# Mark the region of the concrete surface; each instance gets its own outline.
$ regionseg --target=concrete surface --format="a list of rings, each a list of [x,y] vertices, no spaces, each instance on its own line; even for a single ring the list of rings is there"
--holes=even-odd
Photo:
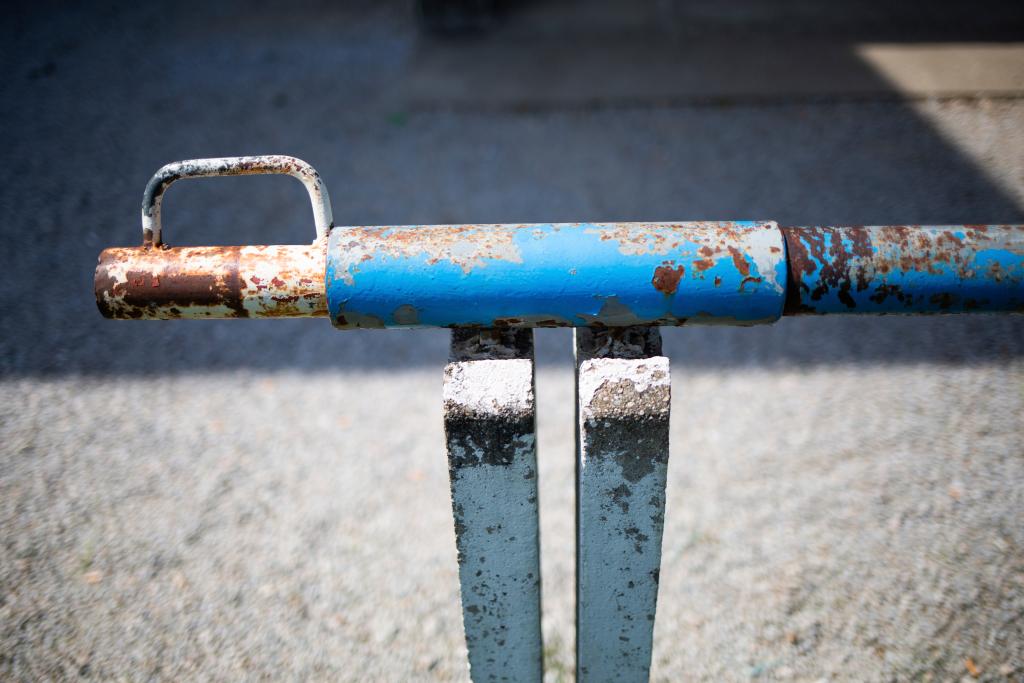
[[[138,203],[149,175],[169,159],[278,151],[301,156],[324,173],[339,223],[382,223],[769,218],[785,223],[1020,222],[1024,219],[1024,103],[1018,94],[997,99],[875,99],[620,106],[417,108],[402,91],[424,49],[403,5],[321,3],[288,8],[248,3],[204,7],[12,8],[0,29],[0,133],[6,162],[0,170],[0,314],[0,679],[202,679],[465,680],[465,656],[441,417],[441,378],[449,337],[444,331],[337,334],[321,321],[116,323],[99,319],[91,295],[92,268],[100,248],[139,240]],[[769,328],[666,330],[665,351],[673,362],[672,449],[652,678],[656,680],[960,680],[1020,680],[1024,658],[1024,322],[1019,318],[788,320]],[[570,678],[573,646],[573,378],[570,334],[542,330],[536,337],[545,655],[550,680]],[[304,190],[288,178],[243,178],[180,184],[168,193],[163,219],[171,244],[303,242],[313,237]],[[1018,26],[1003,12],[977,12],[981,37],[958,14],[936,41],[984,41],[991,26]],[[771,29],[772,16],[730,18],[703,2],[705,32],[733,39],[747,20]],[[893,33],[862,31],[850,44],[894,41]],[[831,16],[808,27],[837,31]]]

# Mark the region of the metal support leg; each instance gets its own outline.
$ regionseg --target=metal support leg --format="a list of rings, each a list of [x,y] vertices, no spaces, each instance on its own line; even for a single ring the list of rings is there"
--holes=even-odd
[[[540,681],[542,677],[542,655],[540,602],[539,525],[537,497],[533,339],[532,330],[505,331],[487,330],[453,330],[450,357],[444,376],[444,416],[460,577],[463,617],[471,676],[474,681]]]
[[[669,360],[661,354],[661,334],[655,326],[601,330],[575,329],[577,410],[577,681],[648,681],[661,556],[669,437],[670,377]]]

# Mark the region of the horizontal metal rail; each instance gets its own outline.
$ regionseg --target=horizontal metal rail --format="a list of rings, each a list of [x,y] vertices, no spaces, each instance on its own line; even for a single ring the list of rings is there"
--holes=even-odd
[[[178,161],[160,168],[147,184],[142,203],[142,246],[103,250],[95,276],[95,295],[101,314],[112,319],[307,317],[328,315],[338,329],[410,327],[488,328],[674,326],[688,324],[750,325],[775,322],[783,315],[866,313],[1024,312],[1024,226],[989,225],[846,227],[780,227],[774,222],[604,223],[334,227],[330,198],[319,174],[311,165],[295,157],[267,155]],[[163,192],[177,179],[270,173],[292,175],[304,183],[312,202],[317,239],[311,246],[190,247],[173,249],[164,245],[160,217]]]
[[[137,319],[329,316],[339,329],[422,327],[609,327],[698,324],[749,325],[774,322],[784,315],[831,314],[1024,313],[1024,226],[980,226],[780,227],[771,222],[703,222],[699,223],[577,223],[569,224],[336,227],[312,245],[162,248],[145,246],[104,250],[96,270],[95,291],[100,311],[108,318]]]

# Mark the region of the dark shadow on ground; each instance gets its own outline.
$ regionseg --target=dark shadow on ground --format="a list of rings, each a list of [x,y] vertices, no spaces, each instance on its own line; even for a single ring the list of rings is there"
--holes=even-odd
[[[292,153],[317,165],[329,184],[339,224],[451,223],[772,218],[784,224],[932,224],[1024,222],[1022,208],[906,102],[832,98],[818,101],[713,101],[695,106],[636,101],[540,109],[509,107],[446,110],[443,100],[418,110],[397,92],[423,50],[435,49],[420,40],[405,4],[309,4],[295,10],[241,2],[172,13],[164,7],[53,8],[27,7],[13,10],[2,31],[1,140],[9,162],[0,171],[4,286],[0,295],[0,373],[7,376],[124,375],[260,368],[284,370],[438,368],[447,351],[445,331],[334,332],[325,320],[118,323],[101,320],[92,300],[92,269],[101,248],[138,242],[138,203],[145,181],[161,163],[187,157],[261,153]],[[1017,317],[805,319],[754,329],[690,328],[665,333],[676,365],[719,368],[844,363],[966,363],[1024,356],[1024,319]],[[854,2],[819,5],[786,2],[771,12],[746,4],[728,14],[705,3],[680,3],[684,30],[730,46],[752,32],[779,35],[779,50],[806,35],[840,41],[997,41],[1021,36],[1021,3],[931,5],[925,14]],[[164,212],[169,243],[178,244],[294,243],[312,239],[309,209],[301,186],[285,178],[246,178],[180,184],[169,193]],[[570,340],[565,331],[538,335],[542,362],[569,362]],[[886,87],[851,51],[842,67]],[[529,14],[510,30],[509,46],[525,49]],[[635,52],[620,59],[644,69]],[[501,52],[501,29],[488,50]],[[935,105],[970,109],[970,102]]]

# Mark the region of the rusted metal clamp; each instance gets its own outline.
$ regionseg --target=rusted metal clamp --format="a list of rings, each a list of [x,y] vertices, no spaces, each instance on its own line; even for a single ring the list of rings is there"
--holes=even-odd
[[[301,181],[306,188],[312,202],[317,239],[325,237],[333,226],[333,214],[328,192],[318,172],[308,163],[295,157],[280,155],[262,155],[256,156],[214,158],[186,160],[174,162],[161,167],[150,180],[145,189],[142,204],[143,246],[148,247],[162,247],[161,205],[164,192],[174,182],[181,179],[224,176],[274,174],[289,175]]]

